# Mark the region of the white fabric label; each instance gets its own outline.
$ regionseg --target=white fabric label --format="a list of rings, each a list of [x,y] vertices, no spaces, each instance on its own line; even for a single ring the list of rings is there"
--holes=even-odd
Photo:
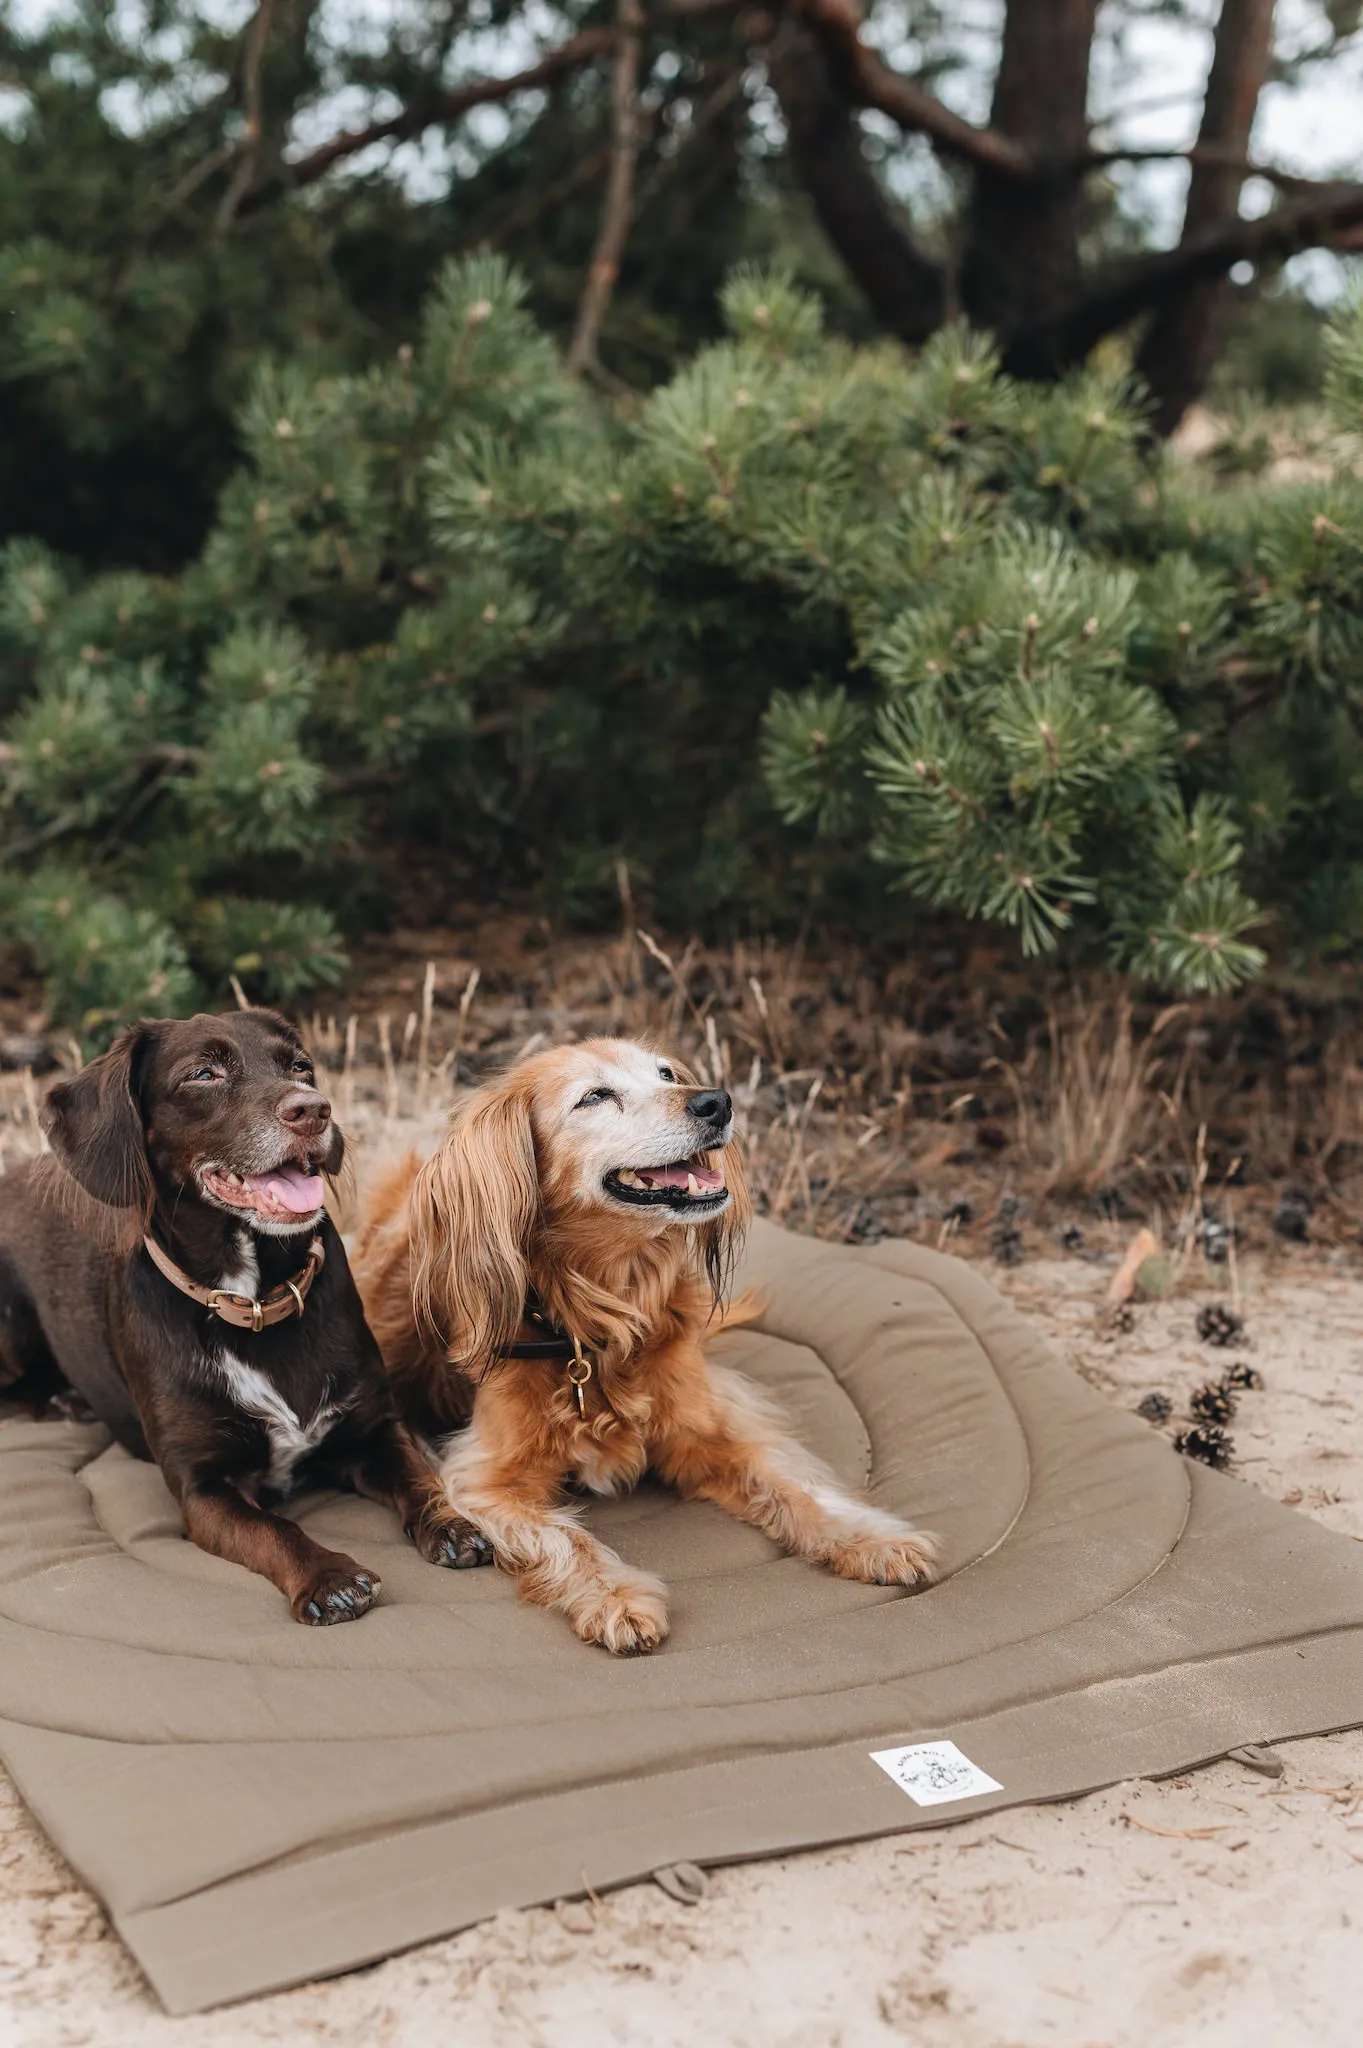
[[[871,1757],[918,1805],[930,1807],[1004,1789],[998,1782],[968,1759],[952,1741],[938,1741],[869,1753]]]

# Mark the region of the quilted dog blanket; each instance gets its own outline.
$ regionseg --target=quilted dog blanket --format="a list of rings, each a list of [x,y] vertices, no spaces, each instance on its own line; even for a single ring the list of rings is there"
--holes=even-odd
[[[1139,1420],[1115,1409],[1040,1346],[1006,1303],[958,1261],[903,1244],[849,1250],[757,1227],[742,1280],[770,1301],[759,1326],[719,1338],[723,1355],[782,1399],[803,1436],[846,1478],[946,1538],[944,1581],[919,1597],[843,1581],[790,1558],[717,1510],[650,1489],[585,1509],[593,1528],[672,1587],[673,1636],[652,1659],[621,1661],[581,1645],[560,1618],[519,1604],[499,1572],[444,1573],[422,1563],[381,1508],[350,1497],[314,1496],[295,1509],[322,1539],[374,1562],[384,1579],[382,1603],[355,1625],[300,1629],[270,1585],[187,1544],[161,1479],[90,1426],[13,1420],[0,1425],[0,1752],[39,1821],[94,1890],[171,2011],[187,2011],[354,1966],[498,1911],[632,1879],[682,1860],[714,1863],[892,1831],[1187,1767],[1240,1745],[1363,1723],[1363,1549],[1226,1478],[1184,1462]]]

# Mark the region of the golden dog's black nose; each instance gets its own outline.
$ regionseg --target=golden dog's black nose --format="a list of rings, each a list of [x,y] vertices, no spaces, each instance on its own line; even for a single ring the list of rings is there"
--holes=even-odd
[[[687,1103],[687,1112],[699,1121],[721,1126],[729,1120],[732,1109],[731,1099],[727,1092],[720,1090],[703,1090],[692,1094]]]
[[[290,1130],[307,1139],[315,1139],[323,1133],[331,1119],[330,1101],[315,1088],[296,1088],[288,1092],[277,1105],[277,1116]]]

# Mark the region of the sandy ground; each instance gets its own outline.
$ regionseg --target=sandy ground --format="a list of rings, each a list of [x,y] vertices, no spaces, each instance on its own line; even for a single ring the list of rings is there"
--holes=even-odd
[[[714,1872],[701,1902],[682,1906],[651,1884],[497,1919],[352,1976],[194,2019],[166,2019],[93,1900],[43,1840],[0,1774],[0,2048],[160,2048],[313,2041],[367,2048],[427,2048],[432,2039],[470,2048],[556,2048],[619,2043],[661,2048],[851,2048],[910,2040],[922,2048],[1174,2048],[1181,2043],[1355,2048],[1363,2028],[1363,1731],[1281,1746],[1285,1775],[1275,1783],[1229,1761],[1174,1780],[1126,1785],[1051,1807],[1014,1810],[936,1831]],[[1196,1307],[1227,1292],[1225,1269],[1188,1276],[1172,1296],[1137,1309],[1130,1331],[1098,1337],[1093,1315],[1116,1259],[1115,1242],[1083,1257],[1031,1259],[1011,1271],[980,1263],[1076,1368],[1127,1407],[1155,1388],[1174,1397],[1173,1431],[1189,1392],[1241,1356],[1263,1373],[1264,1389],[1243,1395],[1234,1425],[1239,1478],[1363,1541],[1363,1264],[1355,1255],[1290,1247],[1244,1261],[1238,1276],[1249,1347],[1217,1352],[1195,1337]]]

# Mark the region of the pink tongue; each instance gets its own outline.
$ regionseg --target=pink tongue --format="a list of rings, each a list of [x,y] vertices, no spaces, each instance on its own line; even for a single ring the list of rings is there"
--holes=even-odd
[[[724,1186],[723,1172],[718,1169],[682,1162],[675,1165],[659,1168],[637,1168],[639,1177],[647,1187],[686,1189],[689,1175],[694,1178],[699,1188],[707,1193],[717,1191]]]
[[[245,1176],[248,1186],[270,1196],[281,1206],[293,1213],[308,1214],[320,1208],[324,1200],[324,1184],[321,1176],[305,1174],[300,1167],[286,1166],[267,1174]]]

